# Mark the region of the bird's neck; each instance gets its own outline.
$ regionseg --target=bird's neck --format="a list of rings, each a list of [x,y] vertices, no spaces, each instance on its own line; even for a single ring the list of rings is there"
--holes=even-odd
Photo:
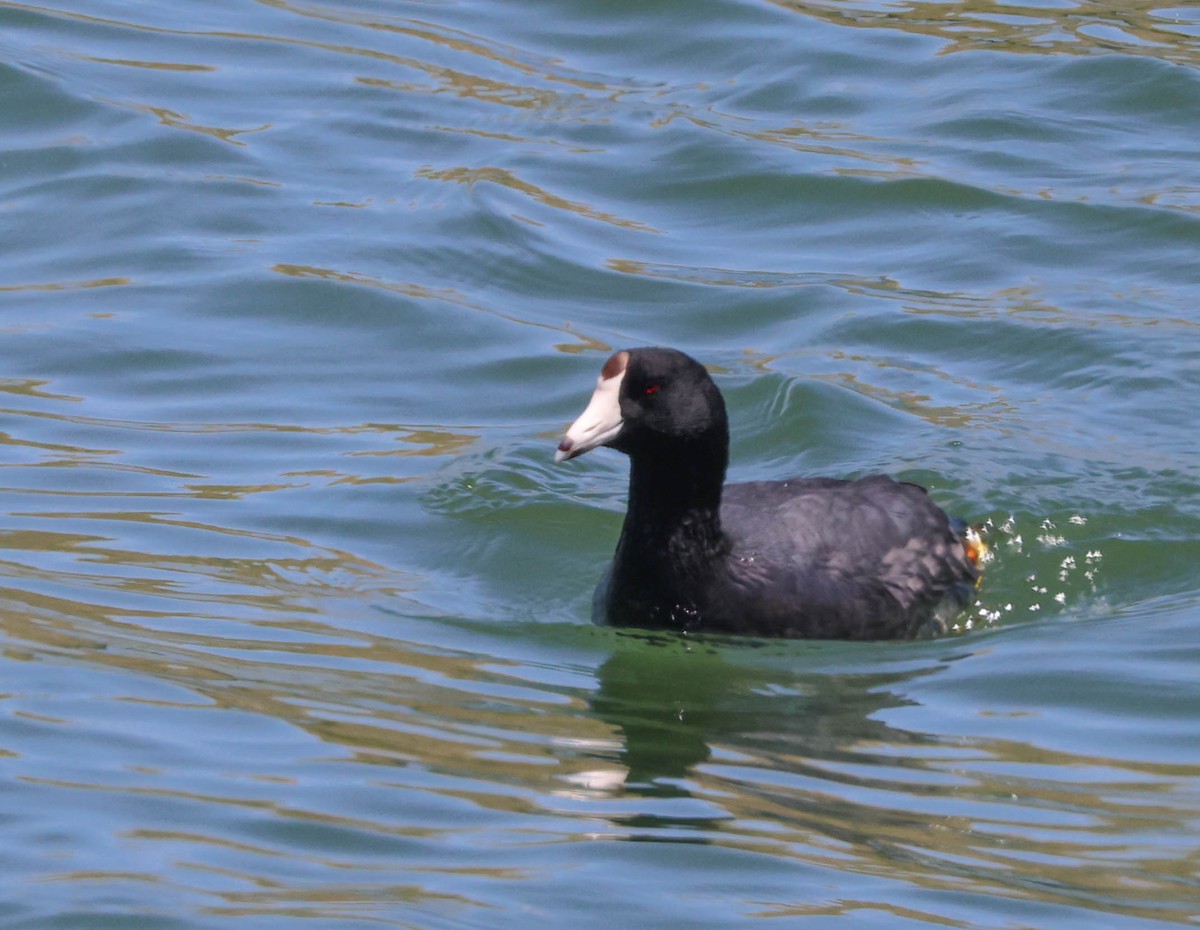
[[[643,560],[648,566],[692,554],[702,558],[717,554],[724,546],[720,517],[721,496],[728,460],[727,437],[717,436],[657,449],[653,455],[632,456],[628,507],[619,549],[626,558]]]

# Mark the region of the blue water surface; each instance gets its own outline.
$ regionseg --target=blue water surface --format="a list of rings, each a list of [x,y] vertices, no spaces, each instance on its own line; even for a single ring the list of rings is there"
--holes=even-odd
[[[1081,3],[741,2],[194,0],[176,4],[0,2],[0,825],[0,925],[15,928],[731,927],[759,918],[810,928],[1163,928],[1200,922],[1200,463],[1195,399],[1200,388],[1200,14],[1193,7]],[[889,473],[926,484],[941,505],[986,529],[993,557],[976,601],[947,638],[919,643],[792,643],[616,632],[589,623],[591,590],[611,554],[623,514],[627,461],[607,450],[555,467],[552,450],[614,348],[671,344],[708,363],[730,406],[733,479]]]

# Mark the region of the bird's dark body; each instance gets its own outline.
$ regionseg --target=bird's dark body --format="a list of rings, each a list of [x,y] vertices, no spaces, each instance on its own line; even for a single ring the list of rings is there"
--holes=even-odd
[[[638,539],[636,530],[623,535],[612,565],[599,586],[594,603],[595,620],[604,624],[798,638],[889,639],[934,634],[968,601],[979,572],[967,552],[960,525],[953,523],[920,486],[876,475],[858,480],[811,478],[726,485],[719,512],[723,536],[700,557],[684,529],[676,540]]]

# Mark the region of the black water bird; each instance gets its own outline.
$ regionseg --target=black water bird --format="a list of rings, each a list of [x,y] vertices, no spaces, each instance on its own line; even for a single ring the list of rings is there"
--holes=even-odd
[[[725,485],[729,438],[724,399],[703,365],[679,351],[663,348],[640,348],[616,352],[605,364],[590,402],[559,443],[556,461],[569,460],[602,445],[628,454],[631,464],[627,512],[612,563],[595,591],[594,619],[613,625],[784,637],[864,640],[913,637],[938,633],[969,600],[980,573],[978,539],[934,504],[924,488],[880,475],[851,480],[812,477]]]

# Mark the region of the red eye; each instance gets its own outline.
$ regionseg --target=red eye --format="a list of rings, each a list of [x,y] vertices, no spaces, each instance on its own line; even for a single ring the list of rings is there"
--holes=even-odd
[[[658,393],[661,389],[661,384],[653,384],[647,387],[646,386],[644,393],[647,395],[652,395]]]

